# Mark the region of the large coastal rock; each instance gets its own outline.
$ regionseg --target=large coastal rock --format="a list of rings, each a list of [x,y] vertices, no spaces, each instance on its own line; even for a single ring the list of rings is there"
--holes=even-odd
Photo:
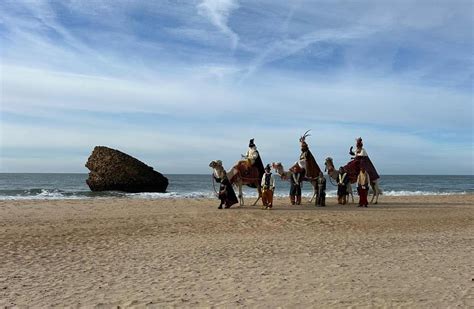
[[[93,191],[104,191],[113,190],[137,193],[138,192],[165,192],[168,185],[168,179],[151,167],[131,156],[117,150],[102,146],[96,146],[89,158],[85,166],[90,170],[89,177],[86,181],[89,187]]]

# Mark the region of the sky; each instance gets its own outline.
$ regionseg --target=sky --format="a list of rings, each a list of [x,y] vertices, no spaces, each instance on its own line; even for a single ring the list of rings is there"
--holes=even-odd
[[[349,148],[359,136],[363,138],[365,148],[380,174],[474,174],[473,140],[474,4],[470,0],[372,1],[201,0],[197,1],[65,0],[55,1],[27,0],[1,0],[0,5],[0,172],[88,172],[84,165],[94,146],[102,145],[118,149],[136,157],[163,173],[210,173],[209,161],[220,159],[228,169],[246,152],[249,139],[254,138],[264,163],[281,162],[286,166],[295,163],[300,153],[299,137],[307,130],[312,129],[307,142],[320,167],[329,155],[338,167],[350,161]]]

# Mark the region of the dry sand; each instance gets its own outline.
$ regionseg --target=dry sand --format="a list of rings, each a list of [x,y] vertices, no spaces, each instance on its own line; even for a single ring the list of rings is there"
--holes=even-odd
[[[111,199],[40,201],[0,201],[0,306],[62,306],[210,307],[362,307],[474,307],[474,261],[473,257],[474,219],[474,195],[457,196],[404,197],[381,197],[382,204],[365,209],[352,206],[337,206],[332,198],[325,209],[307,206],[290,207],[285,200],[278,200],[271,211],[251,207],[216,210],[217,200],[157,200]]]

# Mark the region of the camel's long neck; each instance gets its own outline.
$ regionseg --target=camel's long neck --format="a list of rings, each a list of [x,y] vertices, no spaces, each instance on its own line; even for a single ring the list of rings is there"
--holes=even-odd
[[[339,172],[335,170],[335,168],[330,166],[327,168],[328,174],[332,179],[337,180],[338,176],[339,176]]]
[[[289,175],[287,171],[285,171],[283,167],[276,169],[276,173],[283,179],[286,179],[288,176]]]
[[[227,176],[230,182],[232,183],[235,178],[234,177],[238,172],[238,170],[234,167],[233,167],[227,172]]]
[[[215,168],[214,171],[214,175],[218,178],[222,179],[224,178],[226,174],[224,169],[222,168]]]

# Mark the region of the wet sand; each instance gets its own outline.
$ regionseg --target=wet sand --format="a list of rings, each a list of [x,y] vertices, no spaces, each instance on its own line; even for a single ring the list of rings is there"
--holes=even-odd
[[[217,211],[217,200],[169,199],[165,200],[112,199],[28,201],[0,201],[0,306],[62,306],[209,307],[327,307],[346,308],[351,306],[425,308],[474,307],[474,195],[454,196],[380,197],[381,204],[367,208],[336,205],[335,199],[329,199],[327,207],[289,206],[286,200],[278,199],[271,211],[249,206]]]

